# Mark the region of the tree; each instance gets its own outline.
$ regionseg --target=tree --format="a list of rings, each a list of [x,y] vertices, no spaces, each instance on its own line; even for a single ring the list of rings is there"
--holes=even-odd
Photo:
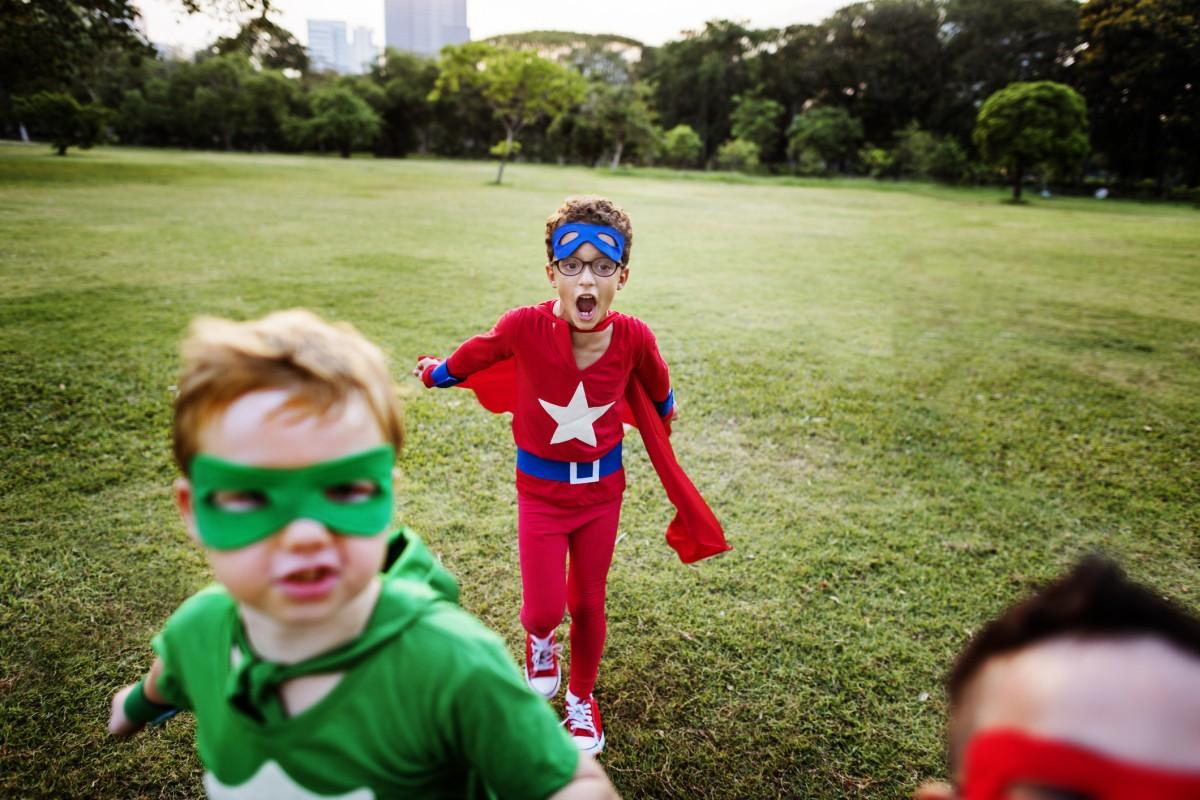
[[[94,104],[81,105],[72,96],[60,93],[41,92],[26,98],[19,98],[17,102],[18,112],[31,122],[35,135],[43,135],[50,139],[59,156],[64,156],[71,145],[87,149],[102,140],[105,126],[111,112],[104,107]]]
[[[1081,8],[1081,30],[1085,43],[1079,55],[1078,84],[1091,109],[1097,148],[1122,179],[1153,178],[1161,194],[1174,170],[1176,178],[1194,186],[1200,185],[1200,54],[1200,11],[1195,0],[1092,0]]]
[[[969,136],[982,101],[1011,82],[1049,80],[1068,82],[1073,51],[1079,42],[1080,3],[1076,0],[949,0],[945,5],[945,21],[942,29],[947,63],[938,118],[929,128],[944,133],[950,133],[964,140]]]
[[[914,119],[928,129],[941,100],[945,58],[942,42],[942,9],[938,0],[874,0],[851,4],[838,10],[823,22],[813,63],[818,71],[819,90],[813,99],[822,105],[842,106],[861,121],[866,139],[873,142],[888,141],[896,130]]]
[[[56,0],[52,2],[30,2],[26,0],[0,0],[0,91],[19,95],[33,89],[68,89],[103,51],[115,48],[150,54],[149,47],[136,27],[137,9],[127,0]]]
[[[987,163],[1005,168],[1012,183],[1014,203],[1020,201],[1022,181],[1027,169],[1048,163],[1066,172],[1080,164],[1088,153],[1087,112],[1083,98],[1071,88],[1055,82],[1016,82],[994,94],[985,101],[979,113],[973,137],[982,157]]]
[[[694,166],[703,153],[703,144],[698,134],[689,126],[681,123],[665,133],[663,138],[662,153],[665,159],[674,166],[679,167]]]
[[[349,158],[353,149],[359,147],[369,147],[378,136],[381,124],[379,116],[368,103],[348,88],[343,86],[333,86],[314,91],[312,95],[313,117],[305,122],[305,129],[310,140],[322,146],[328,145],[337,149],[343,158]]]
[[[895,145],[891,154],[891,167],[899,177],[927,178],[931,173],[934,156],[938,143],[934,136],[919,126],[915,121],[896,132]]]
[[[514,150],[513,142],[526,125],[545,118],[551,118],[582,101],[585,93],[584,79],[576,73],[532,53],[474,42],[442,49],[440,73],[429,99],[436,101],[444,95],[453,95],[470,86],[478,86],[495,117],[505,128],[505,140],[495,184],[501,184],[505,166]]]
[[[588,94],[578,114],[580,126],[575,133],[576,137],[594,135],[611,154],[610,166],[613,170],[618,168],[627,147],[644,149],[654,141],[654,114],[649,104],[651,90],[645,84],[625,85],[616,85],[593,80],[588,87]]]
[[[251,116],[247,95],[243,92],[245,85],[254,73],[246,55],[238,52],[204,59],[196,64],[192,72],[195,87],[191,99],[191,128],[194,133],[203,135],[210,147],[213,141],[219,141],[224,149],[229,150],[234,147],[234,139],[238,132],[249,124]]]
[[[757,145],[759,156],[767,156],[777,150],[777,141],[780,135],[780,121],[785,109],[783,105],[763,95],[763,90],[760,85],[755,91],[734,95],[734,107],[731,117],[731,131],[734,138],[751,142]]]
[[[378,151],[385,155],[402,156],[418,148],[425,150],[429,148],[430,128],[433,118],[433,110],[428,98],[436,83],[437,69],[435,61],[388,48],[383,61],[372,68],[371,77],[382,89],[382,105],[376,108],[383,122]]]
[[[861,122],[841,107],[813,107],[792,119],[787,132],[789,157],[796,162],[805,150],[812,150],[822,159],[827,167],[837,164],[842,172],[846,171],[846,161],[856,152],[863,137],[863,127]]]
[[[212,49],[218,54],[242,53],[261,69],[282,70],[294,70],[300,74],[308,71],[310,63],[307,51],[291,32],[269,20],[265,10],[262,15],[253,18],[244,24],[235,36],[218,38]]]
[[[704,31],[687,31],[682,40],[668,42],[655,51],[648,51],[650,66],[644,76],[656,86],[655,104],[665,127],[686,124],[700,135],[706,160],[730,135],[730,121],[734,96],[747,91],[758,84],[758,73],[761,63],[756,57],[767,50],[767,32],[750,30],[738,23],[724,20],[706,22]]]

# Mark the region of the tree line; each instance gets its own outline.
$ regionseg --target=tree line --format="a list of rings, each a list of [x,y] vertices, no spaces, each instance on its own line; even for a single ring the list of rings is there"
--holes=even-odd
[[[1035,172],[1043,181],[1076,182],[1084,170],[1124,191],[1167,195],[1200,185],[1200,8],[1196,0],[879,0],[846,5],[818,24],[756,30],[729,20],[713,21],[657,48],[624,38],[539,31],[446,48],[433,60],[390,50],[362,76],[315,73],[296,37],[273,23],[265,0],[238,0],[261,11],[234,36],[222,38],[190,60],[167,59],[150,50],[133,25],[135,13],[126,0],[41,3],[0,0],[0,122],[11,137],[22,127],[65,148],[106,138],[138,145],[257,150],[371,151],[382,157],[418,153],[499,159],[499,179],[510,158],[614,166],[628,163],[811,175],[853,174],[977,182]],[[980,119],[987,100],[1014,83],[1029,87],[1048,82],[1069,87],[1062,114],[1083,120],[1083,132],[1043,120],[1038,147],[1024,149],[1020,166],[996,125],[1028,125],[1056,94],[1024,89],[1023,106]]]

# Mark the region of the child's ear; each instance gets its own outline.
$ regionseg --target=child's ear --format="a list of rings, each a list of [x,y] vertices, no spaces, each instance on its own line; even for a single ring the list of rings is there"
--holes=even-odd
[[[201,544],[196,525],[193,503],[194,497],[190,483],[186,478],[180,477],[173,483],[173,490],[174,500],[188,533],[194,542]]]
[[[554,270],[553,265],[548,263],[545,267],[547,277],[549,281],[552,286],[556,287],[556,283],[555,274]]]
[[[629,276],[629,267],[625,267],[620,270],[620,275],[617,286],[618,290],[622,289],[628,280]]]

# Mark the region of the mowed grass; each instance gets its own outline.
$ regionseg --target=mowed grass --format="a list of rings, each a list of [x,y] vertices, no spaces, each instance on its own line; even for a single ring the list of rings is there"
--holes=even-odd
[[[629,487],[609,587],[609,640],[597,691],[610,741],[602,763],[628,798],[905,797],[923,778],[943,775],[944,672],[971,632],[1009,603],[1095,548],[1119,558],[1132,574],[1196,610],[1200,584],[1200,214],[1191,208],[1058,199],[1017,207],[1001,203],[1005,192],[909,186],[733,184],[517,164],[495,188],[489,163],[355,160],[102,149],[58,159],[41,148],[0,147],[0,793],[7,797],[201,797],[188,718],[124,743],[104,733],[110,695],[149,665],[149,639],[180,601],[210,580],[202,555],[189,543],[170,503],[169,416],[178,340],[197,313],[245,318],[293,305],[352,322],[387,351],[409,396],[399,515],[423,534],[463,584],[462,604],[520,647],[512,445],[506,419],[487,414],[466,391],[424,392],[406,373],[418,353],[445,353],[510,307],[547,298],[542,223],[566,194],[596,191],[618,200],[636,223],[631,280],[616,306],[649,322],[670,365],[684,414],[672,439],[681,461],[723,521],[735,551],[695,566],[682,566],[661,539],[671,511],[635,434],[628,445]]]

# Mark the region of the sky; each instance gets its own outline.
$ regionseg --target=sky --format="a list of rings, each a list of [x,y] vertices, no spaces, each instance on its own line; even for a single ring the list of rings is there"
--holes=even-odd
[[[753,28],[780,27],[797,23],[816,23],[852,0],[803,0],[791,3],[778,0],[691,0],[687,2],[654,2],[646,0],[607,0],[603,2],[573,3],[556,0],[467,0],[467,20],[473,39],[532,30],[561,30],[585,33],[608,33],[630,37],[652,46],[680,37],[680,31],[702,28],[706,19],[725,18],[746,22]],[[151,42],[196,50],[237,29],[237,21],[206,15],[186,15],[179,0],[132,0],[142,13],[143,26]],[[375,45],[383,45],[383,0],[272,0],[279,13],[272,18],[307,44],[307,19],[326,19],[346,21],[348,30],[360,25],[373,28]]]

